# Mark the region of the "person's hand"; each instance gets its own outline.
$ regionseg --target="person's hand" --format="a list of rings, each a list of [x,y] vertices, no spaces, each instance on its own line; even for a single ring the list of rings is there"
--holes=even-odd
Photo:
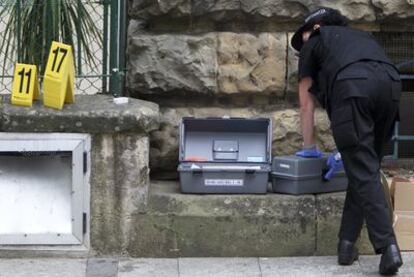
[[[341,158],[341,154],[338,152],[330,155],[329,156],[327,160],[327,164],[328,170],[324,175],[324,179],[328,181],[332,178],[335,173],[343,169],[343,163]]]
[[[308,158],[318,158],[322,156],[322,152],[315,146],[314,145],[309,147],[305,147],[300,151],[296,152],[296,155],[301,157]]]

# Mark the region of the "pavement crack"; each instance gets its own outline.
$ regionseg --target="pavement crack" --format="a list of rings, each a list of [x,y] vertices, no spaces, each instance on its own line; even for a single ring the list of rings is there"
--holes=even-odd
[[[177,269],[178,277],[182,276],[181,275],[180,270],[180,260],[181,259],[177,258]]]
[[[259,271],[260,273],[260,277],[263,277],[262,269],[261,268],[260,257],[257,258],[257,259]]]

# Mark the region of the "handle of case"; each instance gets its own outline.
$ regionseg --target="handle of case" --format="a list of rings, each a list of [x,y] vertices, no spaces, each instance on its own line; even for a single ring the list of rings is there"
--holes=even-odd
[[[194,174],[201,174],[205,172],[226,172],[230,171],[235,172],[243,172],[247,174],[254,174],[260,169],[259,165],[252,168],[248,168],[241,166],[223,166],[219,167],[213,166],[199,166],[191,168],[191,172]]]
[[[203,172],[201,168],[197,169],[193,169],[192,172],[194,174],[201,174]]]

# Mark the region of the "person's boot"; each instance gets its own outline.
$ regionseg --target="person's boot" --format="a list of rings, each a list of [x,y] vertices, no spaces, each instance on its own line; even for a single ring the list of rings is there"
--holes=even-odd
[[[355,246],[354,242],[353,242],[346,240],[340,240],[338,244],[338,264],[341,265],[352,265],[354,261],[358,259],[359,255],[358,250]]]
[[[393,275],[397,273],[399,268],[400,267],[401,267],[403,263],[400,251],[397,245],[395,244],[391,244],[383,250],[379,267],[379,271],[381,275]]]

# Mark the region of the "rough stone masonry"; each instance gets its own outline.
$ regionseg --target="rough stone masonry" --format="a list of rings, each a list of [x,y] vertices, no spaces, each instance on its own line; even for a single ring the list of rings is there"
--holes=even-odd
[[[269,117],[273,119],[274,128],[273,139],[273,155],[290,154],[301,146],[301,140],[297,104],[297,58],[289,43],[292,33],[306,13],[320,5],[332,7],[340,10],[356,27],[373,31],[408,30],[414,21],[414,2],[407,0],[338,0],[334,1],[320,0],[162,0],[129,0],[128,66],[127,87],[130,96],[151,100],[160,104],[162,116],[160,129],[152,133],[150,157],[153,178],[176,178],[176,173],[178,146],[178,124],[182,116],[218,116]],[[335,147],[329,132],[329,121],[322,111],[318,111],[317,135],[318,143],[322,150],[329,151]]]

